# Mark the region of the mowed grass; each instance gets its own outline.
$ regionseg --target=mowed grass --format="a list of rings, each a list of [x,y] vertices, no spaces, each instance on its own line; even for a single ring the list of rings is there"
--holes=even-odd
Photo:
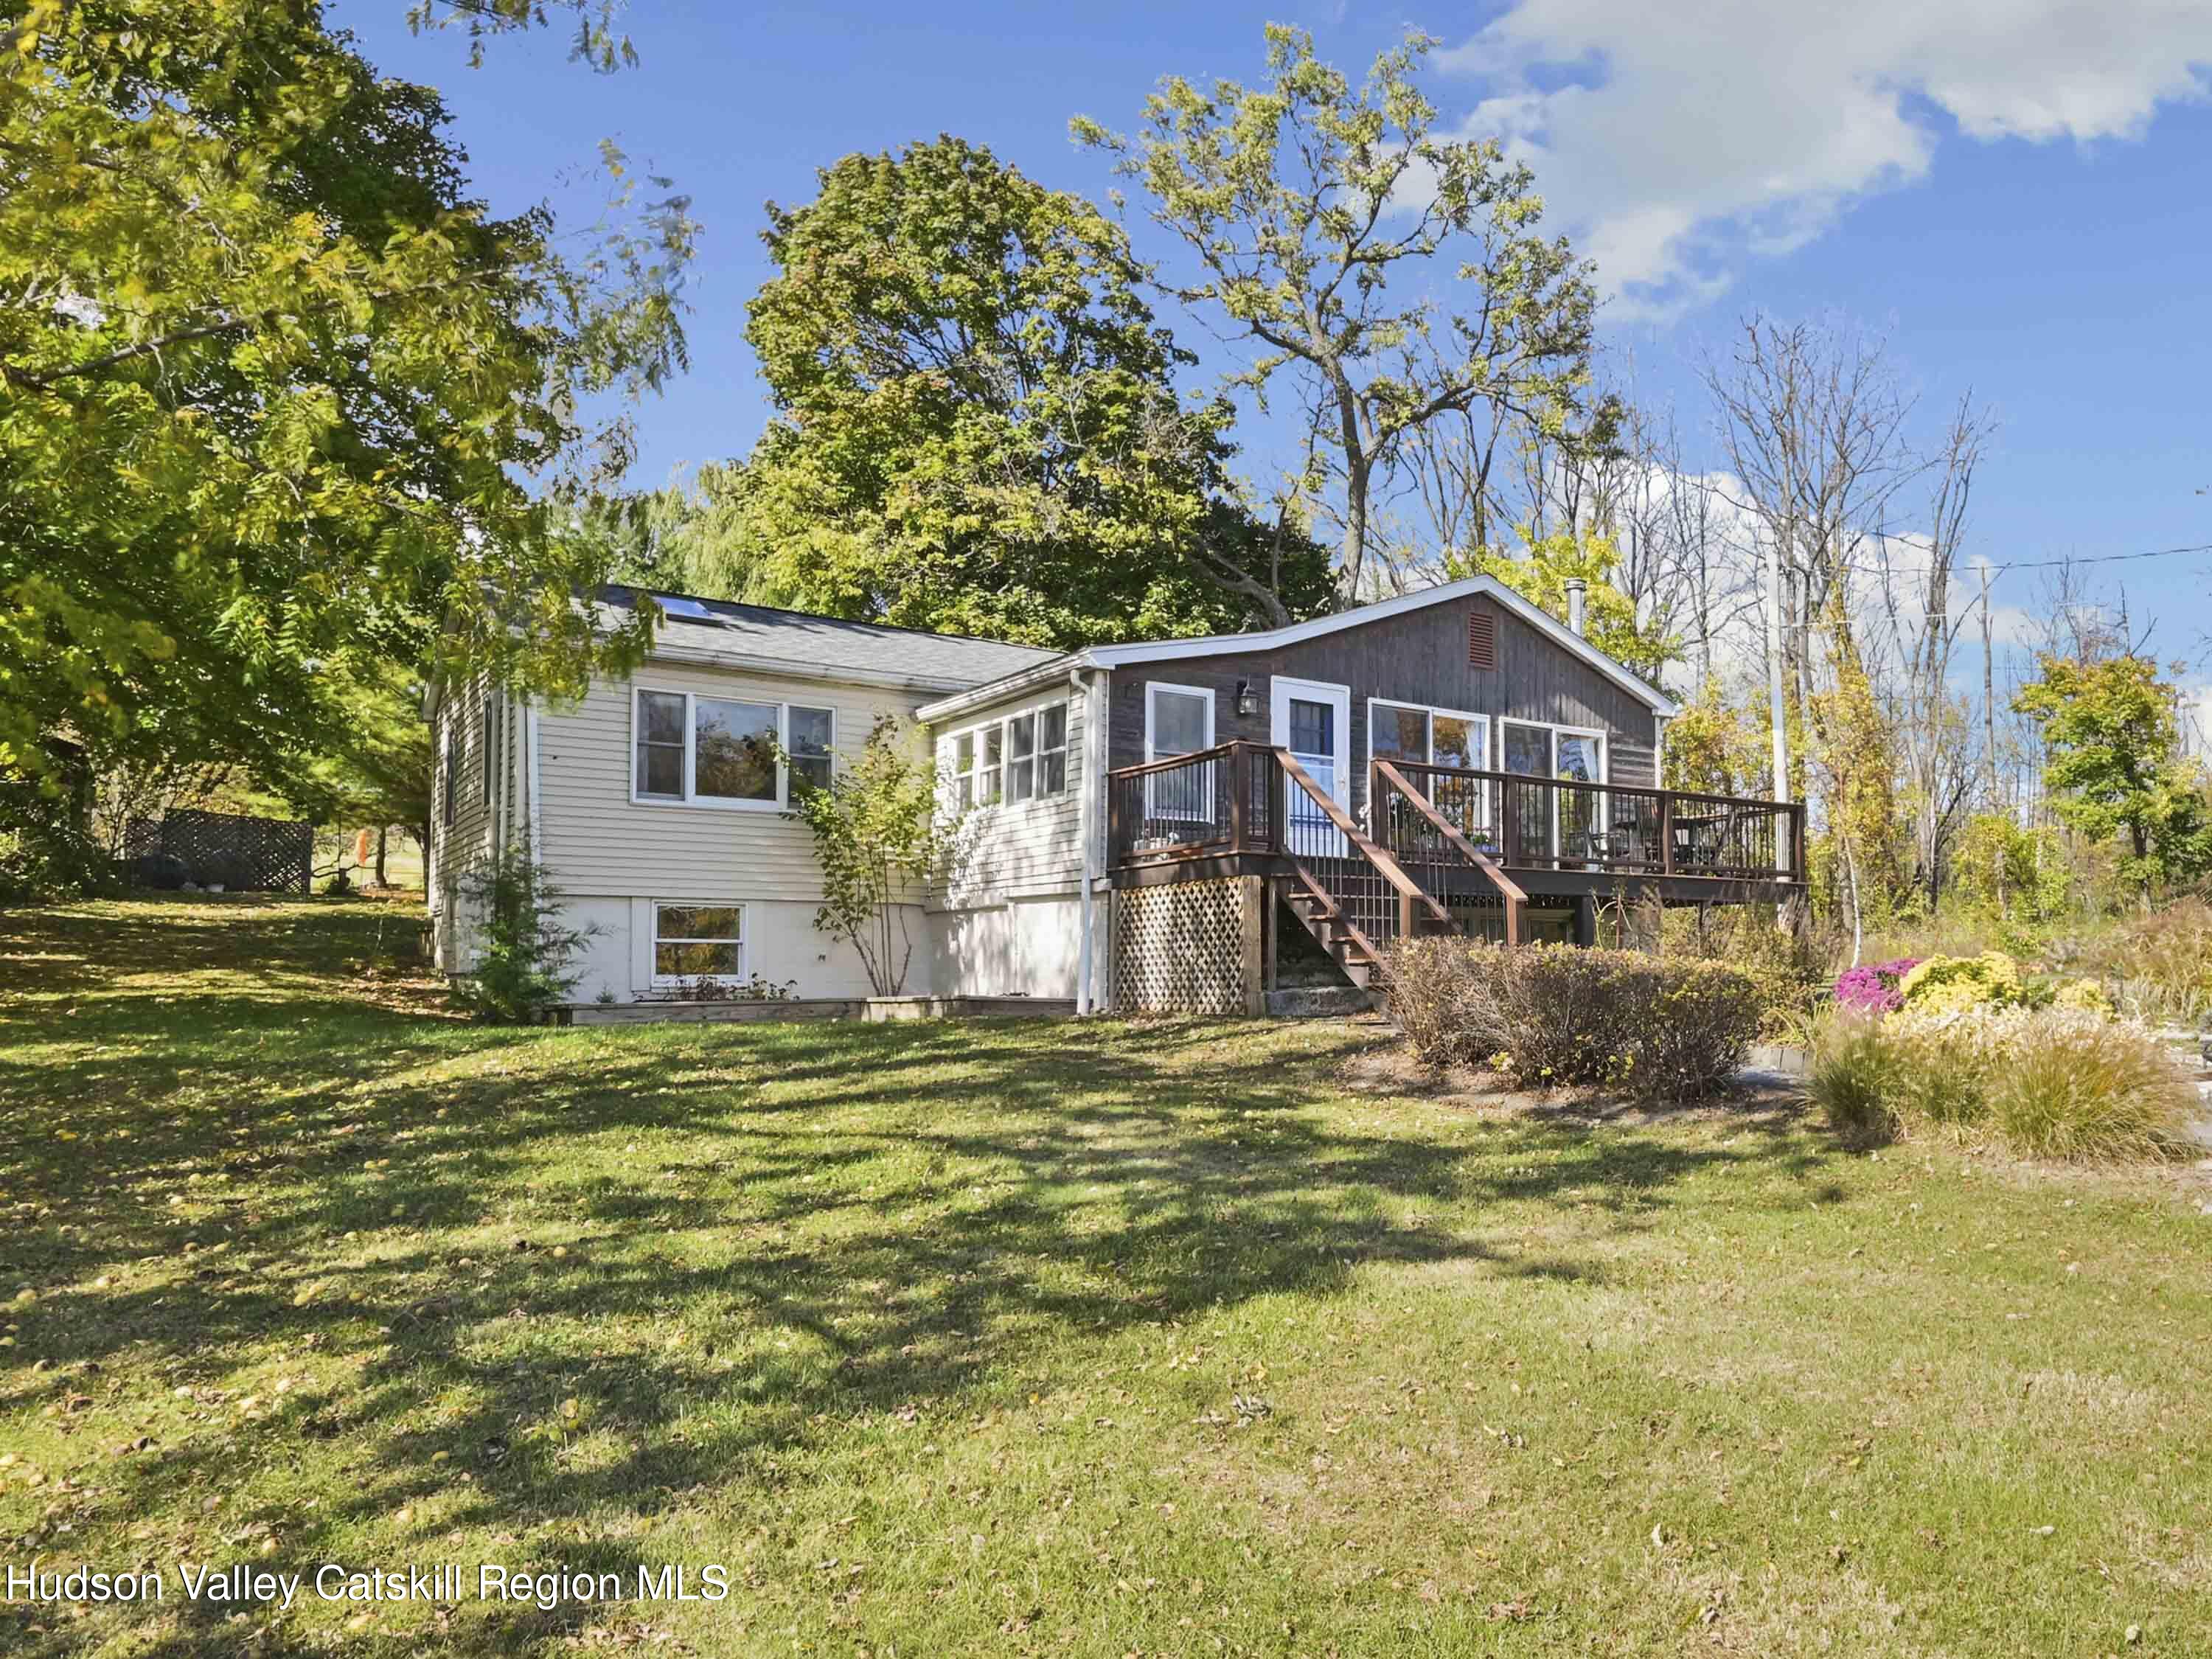
[[[2212,1647],[2212,1231],[2201,1173],[2082,1177],[1903,1147],[1856,1156],[1783,1100],[1650,1118],[1510,1109],[1387,1080],[1374,1029],[1260,1024],[1029,1023],[496,1030],[454,1022],[409,963],[417,914],[399,906],[237,900],[0,913],[0,1563],[167,1570],[160,1607],[0,1607],[0,1650],[11,1654],[2201,1654]],[[303,1571],[461,1565],[470,1592],[452,1604],[298,1601],[289,1612],[185,1601],[178,1562]],[[732,1589],[721,1601],[484,1602],[472,1594],[478,1563],[593,1573],[721,1564]]]

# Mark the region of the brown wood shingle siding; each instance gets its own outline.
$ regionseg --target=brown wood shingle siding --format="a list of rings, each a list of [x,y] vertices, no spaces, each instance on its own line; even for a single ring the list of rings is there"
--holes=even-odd
[[[1270,740],[1270,684],[1274,674],[1347,685],[1352,701],[1350,744],[1355,811],[1363,806],[1368,747],[1367,698],[1377,697],[1490,715],[1492,766],[1498,763],[1499,719],[1596,728],[1608,733],[1611,781],[1625,785],[1653,784],[1655,720],[1648,704],[1512,614],[1479,599],[1464,604],[1433,605],[1273,651],[1124,665],[1114,672],[1108,726],[1110,768],[1143,763],[1146,684],[1153,681],[1211,688],[1215,693],[1215,740]],[[1471,663],[1469,607],[1480,607],[1495,616],[1494,668],[1478,668]],[[1241,717],[1234,706],[1238,682],[1249,680],[1259,701],[1256,714]]]

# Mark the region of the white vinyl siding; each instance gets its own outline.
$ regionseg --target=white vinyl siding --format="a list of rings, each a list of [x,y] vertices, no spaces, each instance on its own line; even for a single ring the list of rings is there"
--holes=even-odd
[[[772,898],[819,902],[823,890],[810,832],[766,802],[734,810],[710,804],[681,805],[633,796],[635,774],[630,680],[596,683],[580,704],[546,710],[540,717],[542,855],[562,887],[571,894],[653,898],[687,893],[719,902]],[[927,694],[825,684],[822,681],[653,661],[638,670],[637,688],[735,702],[828,710],[840,748],[857,745],[886,713],[910,728],[913,710]]]

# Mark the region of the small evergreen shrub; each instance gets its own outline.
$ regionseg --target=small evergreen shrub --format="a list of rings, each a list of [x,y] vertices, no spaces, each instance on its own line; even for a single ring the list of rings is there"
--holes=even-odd
[[[471,908],[477,947],[474,968],[454,981],[455,997],[477,1018],[495,1023],[534,1024],[566,1000],[581,974],[570,965],[592,930],[570,927],[562,919],[563,895],[525,846],[518,842],[499,850],[488,863],[462,878],[459,890]]]
[[[1604,1085],[1648,1096],[1686,1099],[1712,1091],[1740,1069],[1761,1024],[1760,1000],[1749,979],[1718,963],[1656,957],[1638,952],[1540,945],[1516,948],[1433,939],[1401,943],[1392,953],[1384,975],[1390,1010],[1420,1057],[1431,1063],[1485,1063],[1528,1085]]]

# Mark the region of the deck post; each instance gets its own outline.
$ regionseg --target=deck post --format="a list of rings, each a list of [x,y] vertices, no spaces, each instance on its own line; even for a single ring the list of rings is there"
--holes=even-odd
[[[1267,884],[1264,878],[1255,875],[1237,878],[1241,896],[1242,934],[1242,999],[1243,1013],[1255,1017],[1265,1014],[1267,968],[1264,936],[1266,922],[1264,903]]]
[[[1659,820],[1659,837],[1662,852],[1662,872],[1671,876],[1674,870],[1674,797],[1672,791],[1662,791],[1660,797]]]
[[[1246,846],[1249,752],[1241,743],[1231,745],[1228,759],[1227,779],[1230,793],[1229,829],[1232,850],[1242,853]]]

